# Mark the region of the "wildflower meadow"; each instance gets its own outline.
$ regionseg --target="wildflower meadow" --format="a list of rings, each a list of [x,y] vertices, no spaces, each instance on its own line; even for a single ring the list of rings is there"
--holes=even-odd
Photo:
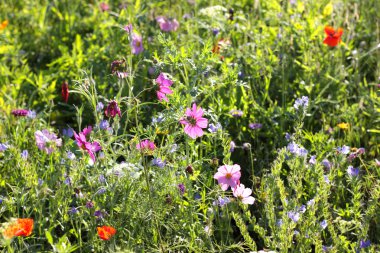
[[[380,1],[376,0],[145,0],[49,0],[2,0],[0,4],[0,252],[232,252],[296,252],[380,252]]]

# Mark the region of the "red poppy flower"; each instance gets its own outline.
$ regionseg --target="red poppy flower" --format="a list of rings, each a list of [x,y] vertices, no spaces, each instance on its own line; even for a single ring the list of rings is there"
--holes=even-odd
[[[34,220],[29,218],[19,218],[13,222],[7,227],[3,233],[4,237],[9,238],[11,238],[15,236],[27,236],[31,235],[33,228],[34,224]]]
[[[333,27],[329,26],[326,26],[325,28],[325,32],[327,36],[324,40],[323,43],[329,45],[327,46],[333,47],[337,46],[341,41],[341,37],[343,33],[343,29],[342,28],[338,28],[336,32]]]
[[[97,227],[98,234],[100,238],[100,239],[105,240],[109,240],[115,233],[116,235],[116,229],[110,226],[103,226],[101,227]]]
[[[63,82],[62,85],[62,98],[65,103],[67,103],[69,95],[69,89],[68,84],[67,82]]]

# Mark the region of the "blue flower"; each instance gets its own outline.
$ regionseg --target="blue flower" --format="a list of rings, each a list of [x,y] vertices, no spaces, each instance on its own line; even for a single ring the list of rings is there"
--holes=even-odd
[[[21,156],[23,160],[27,160],[28,156],[28,150],[23,150],[21,154]]]
[[[370,240],[365,240],[367,241],[361,240],[360,242],[360,246],[358,247],[362,248],[366,248],[370,246],[371,244]]]
[[[302,98],[297,98],[294,104],[294,108],[297,110],[299,110],[299,108],[306,109],[308,105],[309,101],[309,98],[306,96],[302,96]]]
[[[332,166],[330,162],[328,161],[330,160],[325,159],[322,161],[322,165],[327,169],[331,169],[331,165]]]
[[[211,133],[215,133],[216,132],[223,127],[220,125],[222,124],[218,123],[215,125],[211,123],[210,125],[209,123],[209,127],[208,129]]]
[[[298,222],[299,218],[300,218],[300,214],[297,212],[291,211],[290,210],[287,214],[289,218],[293,220],[293,222]]]
[[[72,207],[68,212],[69,214],[73,215],[78,213],[78,209],[76,207]]]
[[[101,102],[99,102],[96,107],[97,112],[99,112],[103,110],[104,108],[104,104]]]
[[[66,128],[68,129],[63,129],[62,132],[63,135],[69,138],[73,137],[74,133],[72,129],[73,128]]]
[[[109,122],[106,120],[102,120],[99,124],[99,128],[103,130],[106,130],[109,126]]]
[[[0,151],[4,151],[8,149],[10,147],[8,145],[4,143],[0,143]]]
[[[250,123],[249,126],[250,129],[254,129],[253,130],[262,128],[262,124],[260,123]]]
[[[325,229],[326,228],[328,224],[326,220],[322,220],[324,221],[320,222],[320,227],[321,225],[322,229]]]
[[[70,151],[68,151],[67,154],[67,158],[71,160],[74,160],[76,158],[75,154]]]
[[[352,166],[348,166],[347,172],[349,176],[358,176],[359,174],[359,168],[355,168]]]
[[[346,155],[350,152],[350,147],[345,145],[341,147],[337,147],[336,149],[338,152],[338,153]]]
[[[310,157],[309,164],[315,165],[316,163],[316,156],[314,155]]]
[[[159,158],[154,158],[152,161],[152,165],[155,166],[160,167],[158,168],[163,168],[166,164],[166,162]]]

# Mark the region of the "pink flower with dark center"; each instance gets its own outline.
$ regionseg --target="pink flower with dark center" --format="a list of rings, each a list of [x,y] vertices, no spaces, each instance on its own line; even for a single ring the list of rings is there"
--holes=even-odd
[[[86,136],[90,134],[92,130],[92,127],[90,126],[84,129],[83,130],[83,131],[78,134],[75,132],[74,131],[74,136],[77,144],[80,148],[88,152],[89,155],[93,162],[95,162],[95,155],[94,153],[101,150],[102,149],[99,143],[95,141],[92,143],[91,143],[86,140]]]
[[[121,117],[121,112],[119,107],[116,101],[114,100],[112,100],[108,105],[105,111],[105,116],[114,118],[116,115],[120,115],[118,116]]]
[[[166,94],[172,94],[173,92],[170,88],[170,87],[173,83],[173,81],[167,78],[164,73],[159,73],[161,74],[157,77],[156,82],[157,83],[159,88],[157,92],[157,96],[159,101],[160,101],[164,100],[168,102],[168,97],[167,99]]]
[[[218,168],[218,172],[214,175],[214,179],[218,179],[218,184],[221,186],[222,190],[226,191],[229,187],[234,188],[239,184],[240,176],[241,178],[241,173],[240,171],[241,169],[239,165],[235,164],[236,165],[224,165]]]
[[[156,20],[159,25],[161,30],[165,32],[175,31],[177,30],[179,26],[179,22],[175,19],[169,19],[165,17],[161,16],[160,16],[156,18]]]
[[[248,204],[252,205],[254,203],[255,199],[255,198],[251,196],[252,192],[252,190],[248,188],[244,188],[246,187],[242,184],[239,184],[233,191],[233,195],[244,204]]]
[[[186,118],[181,118],[179,122],[183,125],[185,125],[184,131],[187,134],[192,138],[195,139],[202,136],[203,132],[202,128],[207,128],[208,124],[208,120],[207,119],[202,117],[203,116],[203,112],[202,108],[197,109],[197,107],[195,103],[194,103],[192,107],[192,109],[188,108],[187,107],[186,114]]]
[[[15,109],[14,111],[13,109],[11,113],[15,116],[22,117],[20,116],[24,117],[22,116],[27,116],[29,112],[29,110],[23,109]]]
[[[132,33],[132,39],[131,43],[132,49],[132,53],[136,55],[144,51],[142,40],[142,36],[135,33]]]
[[[51,154],[54,150],[55,147],[60,147],[62,144],[62,139],[58,139],[56,134],[52,133],[51,133],[46,129],[41,131],[39,130],[34,133],[36,141],[37,146],[40,150],[44,150],[47,154]]]
[[[154,142],[153,142],[149,140],[144,140],[142,141],[136,145],[136,149],[140,150],[144,152],[149,152],[155,150],[156,146],[155,146]]]

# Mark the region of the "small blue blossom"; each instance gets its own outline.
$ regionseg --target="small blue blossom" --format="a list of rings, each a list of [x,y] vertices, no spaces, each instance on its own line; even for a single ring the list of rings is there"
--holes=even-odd
[[[306,212],[306,207],[307,206],[303,205],[299,208],[299,212],[304,213]]]
[[[359,246],[361,248],[366,248],[370,246],[371,244],[370,240],[365,240],[367,241],[361,240]]]
[[[349,176],[358,176],[359,174],[359,168],[355,168],[352,166],[348,166],[347,172]]]
[[[78,213],[78,209],[76,207],[72,207],[68,212],[69,214],[73,215]]]
[[[331,249],[332,251],[332,246],[326,246],[322,245],[322,250],[325,252],[330,252]]]
[[[328,224],[326,220],[322,220],[324,221],[320,222],[320,225],[323,230],[327,227]]]
[[[262,128],[262,124],[260,123],[250,123],[249,126],[249,128],[253,130]]]
[[[288,141],[290,141],[292,137],[292,135],[288,133],[285,134],[285,139]]]
[[[324,181],[328,184],[330,183],[330,181],[327,175],[322,176],[324,177]]]
[[[106,180],[103,174],[99,175],[98,179],[99,183],[105,183],[106,181]]]
[[[166,164],[166,162],[159,158],[154,158],[152,161],[152,165],[155,166],[160,167],[158,168],[163,168]]]
[[[41,178],[38,178],[38,185],[41,186],[44,182]]]
[[[313,206],[314,206],[315,202],[314,198],[312,199],[307,202],[307,206],[310,206],[308,207]]]
[[[36,112],[32,110],[29,110],[27,116],[28,117],[31,119],[32,119],[36,118]]]
[[[325,168],[330,170],[332,166],[330,162],[328,161],[330,160],[324,159],[322,162],[322,164]]]
[[[293,220],[293,222],[298,222],[299,218],[300,218],[300,214],[297,212],[291,211],[290,210],[287,214],[289,218]]]
[[[215,206],[219,206],[222,207],[227,204],[230,203],[230,199],[227,197],[222,198],[222,197],[219,196],[217,200],[213,201],[213,205]]]
[[[66,128],[68,129],[63,129],[62,132],[63,135],[69,138],[73,137],[74,133],[72,128]]]
[[[309,164],[315,165],[316,163],[316,156],[314,155],[310,157]]]
[[[66,177],[64,181],[65,184],[67,185],[71,185],[71,178],[70,177]]]
[[[282,219],[278,219],[276,223],[277,226],[280,227],[283,225],[283,220]]]
[[[0,151],[4,151],[8,149],[10,147],[8,145],[4,143],[0,143]]]
[[[99,195],[104,194],[106,192],[106,188],[102,187],[94,194]]]
[[[223,127],[220,125],[222,124],[218,123],[215,125],[211,123],[210,125],[209,123],[209,127],[208,129],[211,133],[215,133],[216,132]]]
[[[106,120],[102,120],[99,124],[99,128],[103,130],[106,130],[109,126],[109,122]]]
[[[67,154],[67,158],[71,160],[74,160],[76,158],[75,154],[70,151],[68,151]]]
[[[299,108],[306,109],[308,105],[309,101],[309,98],[306,96],[302,96],[302,98],[297,98],[294,104],[294,108],[297,110],[299,110]]]
[[[214,36],[215,36],[219,33],[219,29],[217,28],[213,28],[212,31]]]
[[[21,154],[21,156],[23,160],[27,160],[28,158],[28,150],[23,150]]]
[[[104,108],[104,104],[102,102],[98,102],[98,103],[96,107],[96,111],[99,112],[103,110]]]
[[[170,149],[169,152],[172,153],[176,152],[178,149],[178,145],[177,144],[173,144]]]
[[[152,118],[152,122],[153,124],[162,122],[163,120],[164,122],[164,116],[162,115],[158,115],[160,116],[154,117]]]
[[[346,155],[349,154],[350,150],[350,147],[345,145],[341,147],[337,147],[336,149],[338,153]]]

